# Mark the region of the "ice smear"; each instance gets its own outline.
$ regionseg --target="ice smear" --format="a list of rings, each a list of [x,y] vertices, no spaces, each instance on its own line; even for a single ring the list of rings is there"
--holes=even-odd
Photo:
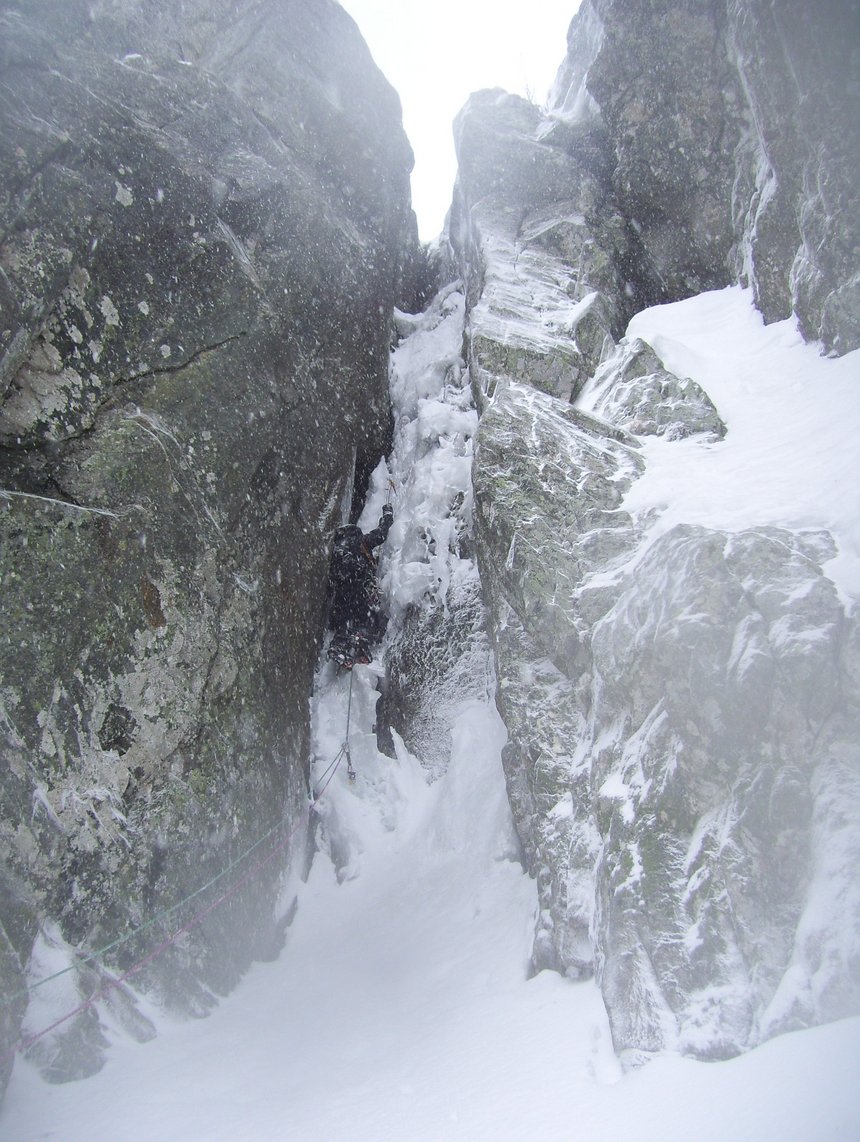
[[[395,424],[392,471],[383,462],[373,475],[369,497],[359,523],[365,529],[374,526],[384,504],[389,497],[395,510],[394,527],[382,555],[383,583],[395,621],[411,605],[444,604],[453,580],[474,570],[472,562],[458,558],[459,536],[470,520],[473,439],[478,423],[462,355],[465,298],[458,282],[443,289],[420,320],[398,313],[398,327],[404,338],[392,354],[391,387]]]

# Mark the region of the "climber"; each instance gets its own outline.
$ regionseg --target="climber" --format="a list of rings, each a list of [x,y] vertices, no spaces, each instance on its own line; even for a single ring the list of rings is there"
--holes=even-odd
[[[365,535],[356,525],[341,526],[336,533],[329,571],[329,627],[334,632],[328,651],[328,657],[349,670],[356,663],[369,663],[372,657],[371,646],[380,641],[384,633],[387,620],[383,610],[377,574],[377,561],[372,552],[385,541],[393,521],[393,508],[386,503],[377,527]]]

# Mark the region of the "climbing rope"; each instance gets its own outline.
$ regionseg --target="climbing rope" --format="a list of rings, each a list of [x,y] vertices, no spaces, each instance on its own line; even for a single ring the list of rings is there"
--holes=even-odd
[[[84,955],[76,955],[75,962],[7,996],[0,997],[0,1010],[10,1006],[17,1000],[31,994],[39,988],[83,966],[100,960],[108,953],[115,950],[181,909],[227,876],[249,856],[288,822],[286,815],[241,853],[229,864],[197,889],[173,904],[164,908],[139,925],[122,936],[99,948]],[[347,718],[347,740],[336,758],[318,780],[317,785],[346,757],[349,780],[355,780],[355,772],[352,766],[348,745],[352,692],[352,678],[351,674]],[[313,800],[318,801],[329,784],[330,777],[318,792],[314,791]]]
[[[247,881],[267,864],[289,843],[301,823],[302,817],[283,841],[265,859],[254,866],[235,884],[211,904],[194,916],[152,951],[119,976],[106,982],[103,987],[75,1008],[35,1034],[18,1040],[0,1059],[1,1066],[18,1051],[25,1052],[39,1040],[67,1021],[90,1007],[169,948],[182,935],[194,928],[212,911],[234,895]],[[52,974],[36,981],[0,1000],[0,1011],[43,986],[87,964],[96,962],[180,909],[220,881],[281,828],[288,819],[284,817],[223,869],[200,887],[174,904],[163,909],[142,924],[106,945],[83,956],[76,955],[75,962]],[[342,762],[346,760],[348,779],[353,782],[356,778],[349,743],[353,686],[353,674],[350,670],[345,738],[340,750],[315,784],[313,791],[313,804],[319,801],[329,786]],[[387,504],[395,490],[394,480],[388,480]]]
[[[288,834],[268,855],[248,869],[244,875],[207,906],[198,912],[152,950],[119,975],[108,980],[88,998],[34,1034],[20,1037],[0,1058],[1,1068],[18,1052],[25,1053],[40,1040],[69,1020],[89,1009],[113,989],[118,988],[172,946],[180,937],[194,929],[213,911],[232,897],[253,877],[287,847],[306,818],[304,811]],[[95,961],[140,934],[194,899],[225,877],[288,821],[285,816],[222,870],[199,888],[176,903],[162,910],[137,928],[98,950],[77,959],[76,963],[37,981],[0,1002],[0,1009],[84,964]],[[346,758],[348,778],[352,781],[356,776],[352,763],[349,742],[353,685],[353,675],[351,670],[349,683],[345,740],[337,755],[314,786],[312,808],[321,799],[341,764]]]
[[[290,842],[303,822],[304,812],[290,832],[265,858],[253,866],[235,883],[220,896],[186,922],[161,943],[117,977],[107,980],[102,987],[77,1006],[34,1034],[20,1037],[0,1058],[0,1066],[4,1066],[18,1052],[25,1053],[41,1039],[69,1020],[89,1009],[109,992],[120,986],[172,946],[180,937],[199,925],[211,912],[231,898],[258,872],[273,860]]]
[[[109,952],[123,945],[174,913],[216,884],[231,872],[267,840],[287,823],[288,817],[283,817],[273,827],[260,837],[229,864],[204,884],[177,902],[163,909],[135,928],[108,944],[83,956],[77,955],[75,962],[56,972],[32,983],[7,997],[0,998],[0,1009],[9,1006],[18,999],[30,994],[39,988],[89,963],[100,960]]]
[[[347,765],[347,774],[350,781],[354,781],[356,776],[352,763],[349,742],[353,680],[353,670],[350,671],[345,739],[336,756],[317,781],[314,788],[314,801],[318,801],[333,779],[341,763],[345,758]]]

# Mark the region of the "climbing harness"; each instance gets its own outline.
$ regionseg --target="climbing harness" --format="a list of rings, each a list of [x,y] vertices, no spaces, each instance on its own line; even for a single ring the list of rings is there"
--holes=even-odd
[[[353,674],[351,669],[348,693],[348,701],[345,738],[336,756],[315,784],[313,793],[314,801],[319,801],[333,779],[341,763],[345,758],[347,766],[347,774],[350,781],[355,781],[356,773],[352,764],[349,741],[353,679]]]

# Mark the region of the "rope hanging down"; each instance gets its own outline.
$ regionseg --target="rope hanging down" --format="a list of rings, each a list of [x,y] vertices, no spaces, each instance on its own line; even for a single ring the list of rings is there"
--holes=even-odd
[[[344,741],[334,759],[321,775],[314,787],[314,801],[318,800],[324,793],[333,779],[342,761],[346,758],[348,779],[354,782],[356,774],[352,764],[349,742],[353,680],[353,671],[350,669],[350,678],[348,694],[348,702],[345,737]]]
[[[78,1006],[35,1034],[20,1037],[0,1059],[0,1065],[4,1065],[17,1051],[25,1052],[39,1040],[62,1024],[95,1004],[109,991],[120,986],[174,944],[179,937],[194,928],[212,911],[234,895],[249,879],[264,867],[287,846],[301,824],[301,818],[287,836],[268,856],[254,866],[237,882],[207,907],[200,911],[153,950],[120,975],[109,980],[96,992]],[[107,945],[80,958],[74,963],[32,984],[0,1001],[0,1009],[7,1007],[17,999],[89,962],[94,962],[171,914],[204,892],[224,877],[285,824],[287,819],[283,818],[208,882],[175,904],[160,911],[143,924]],[[313,803],[319,801],[332,781],[342,761],[346,758],[348,779],[354,782],[356,773],[352,763],[349,741],[353,684],[353,673],[351,669],[349,684],[345,739],[338,753],[317,782],[313,790]],[[394,487],[393,481],[389,481],[389,499]]]

